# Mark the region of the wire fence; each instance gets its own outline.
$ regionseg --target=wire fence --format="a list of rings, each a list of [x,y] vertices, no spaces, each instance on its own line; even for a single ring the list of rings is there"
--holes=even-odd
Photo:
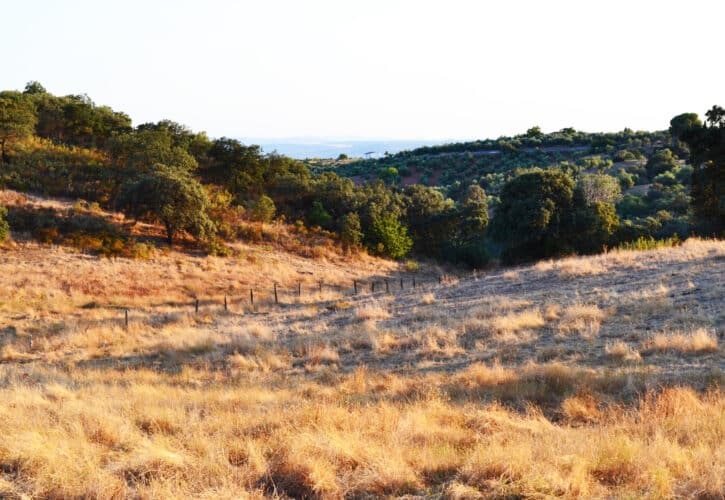
[[[442,285],[449,279],[445,276],[440,275],[435,278],[415,276],[404,276],[368,280],[353,279],[348,286],[330,283],[326,283],[322,280],[318,280],[314,287],[299,280],[294,288],[289,286],[283,287],[279,282],[271,281],[269,287],[250,287],[233,292],[224,293],[223,298],[205,299],[201,297],[194,297],[188,304],[180,303],[174,305],[183,308],[188,308],[196,314],[206,311],[213,307],[220,311],[230,312],[231,307],[248,306],[253,308],[262,304],[273,306],[284,306],[300,304],[305,296],[321,299],[325,292],[336,292],[341,297],[349,297],[360,296],[367,294],[378,294],[413,293],[429,289],[433,286]],[[131,307],[115,306],[123,311],[122,323],[128,328]],[[330,302],[330,300],[318,300],[307,303],[314,304]]]

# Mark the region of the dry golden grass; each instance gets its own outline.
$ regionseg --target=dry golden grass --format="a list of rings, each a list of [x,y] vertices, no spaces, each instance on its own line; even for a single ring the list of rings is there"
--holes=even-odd
[[[611,359],[619,361],[641,361],[640,353],[631,346],[620,340],[613,343],[608,343],[605,348],[605,352]]]
[[[557,327],[559,333],[565,335],[578,334],[585,338],[590,338],[596,336],[600,329],[602,321],[606,318],[606,314],[596,305],[573,304],[565,308],[560,321]]]
[[[390,312],[386,309],[384,305],[374,302],[363,306],[359,307],[355,310],[355,317],[362,320],[377,320],[390,318],[391,316]]]
[[[142,262],[102,260],[58,249],[20,243],[0,254],[0,498],[60,498],[439,497],[722,498],[725,494],[725,357],[716,337],[725,322],[721,292],[725,252],[724,243],[695,240],[677,248],[554,261],[516,269],[516,276],[500,272],[450,280],[434,288],[373,295],[332,291],[298,301],[291,292],[277,308],[262,293],[252,308],[246,301],[249,285],[262,287],[269,276],[279,276],[286,294],[300,278],[313,291],[318,274],[339,285],[395,269],[395,265],[366,257],[353,266],[349,256],[311,259],[249,245],[245,252],[256,260],[203,258],[173,253]],[[132,305],[129,327],[124,326],[122,310],[113,305]],[[198,315],[191,304],[195,293],[203,299]],[[228,312],[221,307],[224,292],[231,298]]]
[[[501,335],[517,333],[523,330],[542,328],[546,323],[539,310],[527,310],[521,312],[508,314],[504,316],[497,317],[492,320],[491,325],[495,333]]]
[[[704,353],[710,353],[718,350],[718,344],[717,337],[705,329],[701,328],[689,334],[678,333],[670,334],[659,333],[652,336],[650,340],[645,343],[645,348],[650,351],[659,352]]]

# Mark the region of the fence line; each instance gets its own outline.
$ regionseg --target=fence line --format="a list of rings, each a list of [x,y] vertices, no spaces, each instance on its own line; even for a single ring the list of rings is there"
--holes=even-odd
[[[322,280],[318,280],[317,293],[323,293],[325,288],[332,289],[345,296],[360,296],[365,286],[370,286],[370,293],[374,295],[381,292],[376,292],[376,285],[384,285],[386,294],[391,294],[396,292],[396,287],[392,286],[388,278],[365,280],[353,279],[350,287],[337,284],[327,284]],[[269,297],[273,302],[269,305],[281,306],[293,304],[295,302],[285,303],[282,299],[285,291],[301,300],[303,293],[302,281],[298,281],[295,288],[282,288],[277,281],[273,281],[271,291]],[[446,277],[439,274],[438,279],[419,280],[414,276],[408,280],[407,285],[404,277],[399,277],[399,287],[397,291],[411,293],[427,285],[442,285]],[[233,297],[232,293],[226,292],[223,296],[223,301],[211,300],[205,302],[209,304],[219,304],[223,311],[228,311]],[[260,293],[260,287],[249,287],[249,305],[254,306],[256,301],[259,305]],[[124,310],[123,325],[128,329],[131,307],[118,306],[115,308]],[[193,308],[195,314],[199,313],[202,303],[199,297],[195,297],[188,307]],[[243,292],[239,289],[239,297],[243,297]],[[314,303],[327,302],[323,300]],[[180,303],[178,307],[183,307]]]

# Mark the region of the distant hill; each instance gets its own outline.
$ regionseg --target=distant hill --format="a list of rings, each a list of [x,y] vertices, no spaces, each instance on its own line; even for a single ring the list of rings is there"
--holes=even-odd
[[[666,146],[671,138],[666,131],[653,132],[625,130],[614,133],[587,133],[568,128],[547,135],[533,129],[524,134],[512,137],[435,145],[427,145],[373,159],[308,160],[307,164],[314,172],[333,171],[339,175],[352,178],[358,182],[372,181],[379,178],[395,184],[408,185],[417,183],[445,188],[460,184],[478,183],[489,192],[497,192],[500,186],[518,169],[555,166],[563,162],[570,162],[587,168],[586,160],[597,156],[602,160],[622,161],[645,158],[656,148]]]
[[[352,158],[364,158],[368,156],[375,158],[383,157],[387,153],[392,154],[421,147],[434,145],[436,141],[412,140],[357,140],[326,138],[292,138],[266,139],[241,139],[243,143],[260,145],[265,152],[269,153],[274,152],[297,159],[336,159],[342,154]]]

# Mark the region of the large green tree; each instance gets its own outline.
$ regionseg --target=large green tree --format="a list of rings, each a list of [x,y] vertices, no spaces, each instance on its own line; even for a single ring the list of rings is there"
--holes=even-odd
[[[6,148],[8,141],[34,134],[35,125],[37,121],[36,112],[34,105],[26,96],[16,92],[4,92],[0,94],[0,157],[3,163],[8,164],[10,161]]]
[[[124,185],[119,198],[119,206],[128,214],[136,218],[146,218],[158,221],[164,225],[169,245],[173,244],[173,238],[183,230],[198,238],[209,238],[215,234],[214,225],[207,213],[210,203],[204,188],[184,169],[169,167],[158,163],[152,170],[142,175],[136,180],[129,181]]]
[[[551,170],[525,173],[509,181],[502,189],[494,223],[494,237],[506,246],[504,257],[510,260],[551,256],[571,250],[566,232],[573,203],[574,185],[572,179],[561,171]]]
[[[417,184],[405,188],[404,195],[406,222],[413,240],[415,251],[431,257],[440,257],[443,248],[447,243],[452,234],[450,217],[453,206],[453,201],[445,198],[439,191],[433,188]]]
[[[713,106],[706,114],[706,123],[702,124],[696,115],[692,116],[681,126],[676,123],[671,129],[671,134],[676,134],[681,141],[687,144],[690,151],[689,163],[694,167],[691,177],[691,197],[696,229],[700,234],[725,236],[725,109],[719,106]],[[678,115],[673,121],[684,115]]]
[[[480,267],[487,262],[488,256],[485,246],[484,237],[489,221],[487,201],[485,192],[480,186],[473,184],[468,189],[465,195],[456,208],[448,218],[452,231],[445,242],[446,248],[444,256],[447,260],[458,263],[466,264],[473,267]]]
[[[167,165],[173,165],[176,170],[182,171],[189,175],[197,169],[198,165],[194,157],[190,155],[183,145],[176,145],[174,135],[168,130],[148,128],[114,136],[109,142],[108,149],[110,153],[112,163],[111,184],[113,184],[112,192],[115,194],[124,182],[133,181],[154,170],[158,164]]]

